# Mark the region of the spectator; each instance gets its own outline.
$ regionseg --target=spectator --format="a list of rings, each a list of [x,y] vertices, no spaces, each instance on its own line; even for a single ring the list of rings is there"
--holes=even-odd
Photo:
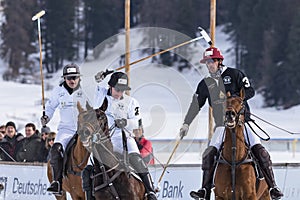
[[[41,143],[43,144],[42,147],[41,154],[42,152],[43,162],[47,162],[48,160],[49,149],[47,149],[45,144],[47,144],[47,139],[49,135],[49,134],[51,131],[49,127],[47,126],[45,126],[41,128]]]
[[[5,130],[6,134],[2,140],[0,144],[0,159],[4,161],[16,161],[15,157],[16,147],[17,143],[24,137],[21,133],[17,133],[16,127],[14,122],[10,121],[6,123],[6,128]]]
[[[0,128],[0,143],[4,137],[6,132],[5,131],[6,128],[5,125],[1,125]]]
[[[141,118],[139,121],[139,127],[138,129],[134,129],[133,132],[134,133],[136,142],[141,155],[144,161],[147,165],[152,164],[150,165],[154,164],[153,148],[152,145],[151,141],[146,139],[144,136],[144,130],[143,128]]]
[[[46,140],[48,136],[48,135],[51,131],[49,127],[47,126],[43,127],[41,129],[41,139],[46,142]]]
[[[17,162],[42,162],[43,160],[41,152],[42,147],[44,147],[44,146],[38,134],[36,134],[36,127],[33,123],[29,123],[25,125],[25,133],[26,137],[21,140],[17,143],[16,151],[16,155],[15,157]]]
[[[56,133],[54,132],[50,132],[48,135],[48,136],[45,143],[45,148],[46,148],[48,153],[47,156],[47,161],[51,160],[50,159],[50,153],[49,153],[52,146],[53,146],[56,135]]]

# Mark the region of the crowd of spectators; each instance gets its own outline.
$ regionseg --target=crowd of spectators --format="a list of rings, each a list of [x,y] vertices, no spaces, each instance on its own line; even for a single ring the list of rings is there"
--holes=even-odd
[[[0,126],[0,161],[25,162],[48,162],[49,152],[50,148],[53,143],[55,136],[55,132],[51,132],[50,128],[46,126],[41,128],[41,131],[39,131],[34,123],[27,123],[25,126],[25,133],[23,134],[18,132],[15,123],[12,121],[7,122],[7,123]]]
[[[53,145],[56,133],[50,130],[49,126],[42,127],[40,132],[36,127],[34,123],[27,123],[25,126],[25,133],[23,134],[19,133],[14,122],[10,121],[5,124],[0,125],[0,161],[26,162],[48,162],[50,158],[49,153],[50,149]],[[142,156],[144,160],[147,164],[154,164],[154,159],[152,146],[151,142],[144,137],[143,133],[143,129],[133,131],[135,135],[136,142],[138,146]]]

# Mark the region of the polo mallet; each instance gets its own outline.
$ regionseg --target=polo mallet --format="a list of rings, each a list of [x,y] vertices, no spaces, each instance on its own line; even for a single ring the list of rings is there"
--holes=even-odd
[[[43,112],[43,116],[45,116],[45,108],[44,91],[44,81],[43,76],[42,59],[42,46],[41,33],[40,22],[40,18],[46,13],[44,12],[46,11],[42,10],[32,17],[32,21],[36,21],[37,19],[38,31],[39,48],[40,58],[40,75],[42,87],[42,100]]]
[[[160,190],[159,186],[161,181],[162,181],[162,179],[166,171],[167,167],[168,167],[171,160],[173,156],[179,145],[179,144],[183,137],[181,137],[181,138],[177,140],[174,148],[167,162],[164,166],[162,173],[159,179],[157,184],[157,188],[154,190],[157,192],[161,191]]]
[[[134,61],[128,64],[130,65],[130,66],[138,63],[156,56],[172,50],[180,47],[191,43],[197,41],[201,39],[204,39],[210,46],[212,43],[211,39],[207,33],[203,28],[199,27],[198,28],[200,32],[201,36],[195,38],[185,42],[179,44],[166,49],[151,55],[145,57],[138,60]],[[119,67],[114,70],[107,70],[100,75],[101,77],[100,79],[102,80],[108,75],[116,71],[118,71],[126,67],[126,65]]]

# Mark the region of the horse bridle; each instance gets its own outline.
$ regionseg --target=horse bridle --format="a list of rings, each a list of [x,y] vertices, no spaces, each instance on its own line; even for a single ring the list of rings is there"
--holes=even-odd
[[[240,110],[238,111],[235,110],[232,105],[228,105],[227,101],[226,104],[225,125],[225,126],[230,129],[232,136],[232,161],[227,161],[220,153],[220,157],[218,160],[219,163],[227,164],[227,165],[231,166],[231,170],[232,188],[232,199],[235,200],[235,180],[236,176],[235,172],[236,168],[242,164],[250,163],[254,161],[250,158],[248,158],[249,154],[249,150],[248,149],[248,153],[245,154],[244,158],[237,162],[236,162],[235,158],[237,146],[236,148],[236,131],[235,129],[237,125],[241,127],[244,123],[244,119],[243,121],[241,118],[245,113],[245,106],[242,98],[238,96],[232,96],[227,98],[235,98],[233,97],[239,98],[239,99],[241,106]],[[230,121],[229,123],[228,118],[233,119],[234,119],[234,125],[232,126]]]
[[[241,104],[241,109],[238,111],[235,110],[232,105],[228,106],[226,103],[225,121],[225,126],[231,129],[234,128],[235,128],[236,125],[238,125],[240,126],[244,124],[244,120],[241,119],[241,115],[242,117],[245,113],[245,105],[242,99],[238,96],[235,97],[240,99],[239,100]],[[233,118],[234,118],[234,122],[235,122],[234,126],[230,126],[228,119],[228,117]],[[227,98],[233,98],[236,96],[231,96]]]
[[[88,150],[85,154],[84,159],[78,164],[72,164],[75,163],[74,158],[75,156],[73,152],[71,158],[71,164],[72,162],[71,168],[68,172],[75,175],[81,176],[81,172],[84,168],[84,163],[86,163],[89,157],[89,155]],[[95,129],[92,123],[88,122],[85,122],[81,125],[83,126],[91,132],[96,132],[96,134],[101,136],[101,134],[99,132],[101,131],[104,133],[105,137],[97,137],[101,142],[109,139],[109,136],[106,136],[106,132],[109,130],[107,129],[104,131],[102,131],[102,127],[104,124],[105,126],[105,122],[102,122],[102,119],[98,130]],[[73,167],[77,168],[81,171],[80,172],[77,172],[73,170]],[[91,140],[95,140],[95,138],[94,138]]]

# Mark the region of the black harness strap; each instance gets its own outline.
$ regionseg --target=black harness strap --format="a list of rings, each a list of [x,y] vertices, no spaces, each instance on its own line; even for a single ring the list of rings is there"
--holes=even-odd
[[[100,168],[102,172],[103,173],[99,173],[92,177],[93,179],[97,177],[98,176],[103,175],[103,178],[104,182],[102,184],[95,187],[94,188],[94,192],[95,192],[102,189],[106,187],[109,187],[110,190],[113,195],[114,195],[115,199],[120,199],[118,193],[113,184],[113,182],[123,171],[124,170],[120,170],[115,173],[111,178],[107,175],[107,171],[105,171],[105,168],[103,164],[102,164]]]

